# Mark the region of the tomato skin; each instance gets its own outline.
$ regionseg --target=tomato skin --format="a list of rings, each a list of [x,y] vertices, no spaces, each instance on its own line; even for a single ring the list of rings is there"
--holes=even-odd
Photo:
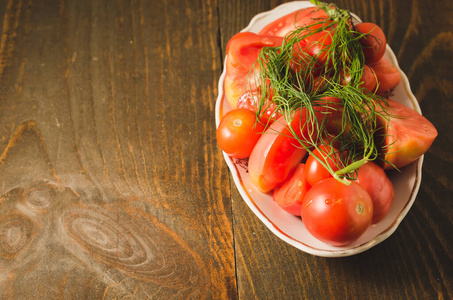
[[[363,22],[355,25],[355,29],[360,33],[365,35],[358,41],[361,43],[363,52],[365,57],[365,62],[368,64],[372,64],[378,62],[383,56],[386,50],[386,37],[384,33],[380,27],[376,24],[367,22]]]
[[[378,223],[379,221],[383,219],[390,209],[392,203],[394,198],[394,188],[392,183],[383,169],[373,162],[369,161],[363,165],[358,169],[358,176],[356,182],[360,184],[367,191],[371,198],[373,203],[373,211],[372,224]]]
[[[325,162],[327,161],[322,157],[330,154],[328,153],[335,153],[331,155],[327,160],[328,165],[335,171],[339,169],[335,163],[340,161],[340,159],[337,150],[332,147],[325,145],[320,145],[319,150],[315,149],[312,154],[309,155],[306,162],[305,172],[305,176],[307,181],[310,186],[313,186],[320,181],[333,176],[330,173],[315,157],[315,156],[321,159]]]
[[[385,163],[383,169],[393,169],[392,163],[397,168],[401,168],[413,162],[426,152],[432,144],[438,133],[433,124],[423,116],[414,110],[395,101],[387,99],[389,106],[384,109],[391,115],[388,121],[382,117],[378,117],[379,126],[386,128],[386,132],[384,140],[376,142],[382,146],[383,159],[391,163]]]
[[[251,69],[254,65],[262,48],[265,47],[274,47],[282,45],[283,38],[275,36],[258,35],[254,33],[250,33],[241,32],[231,38],[227,46],[227,55],[225,69],[226,67],[224,85],[225,95],[228,102],[233,109],[237,108],[237,101],[246,91],[246,87],[253,90],[257,88],[258,83],[255,82],[255,76],[250,76]],[[255,64],[255,72],[259,72],[259,66]]]
[[[273,200],[283,209],[289,213],[297,216],[301,216],[301,209],[302,201],[305,195],[310,187],[307,182],[305,178],[305,164],[300,163],[291,175],[280,185],[274,189],[273,194]]]
[[[285,121],[284,117],[280,117],[278,120],[271,124],[261,136],[254,148],[249,158],[248,166],[251,182],[262,192],[266,193],[272,190],[284,181],[288,176],[298,165],[305,156],[307,152],[297,140],[293,137],[289,128],[290,124]],[[295,120],[299,119],[299,113],[296,113]]]
[[[390,93],[401,80],[401,75],[396,67],[392,65],[388,59],[383,56],[378,62],[370,65],[376,76],[378,83],[378,87],[375,93],[382,96],[388,96]]]
[[[328,178],[319,182],[310,189],[305,196],[302,203],[301,216],[306,229],[316,238],[328,244],[335,246],[344,246],[349,244],[356,240],[370,227],[373,213],[373,204],[371,198],[364,188],[354,181],[349,185],[342,184],[333,178]]]
[[[245,158],[249,157],[253,149],[265,128],[264,125],[257,122],[256,114],[250,110],[244,109],[236,109],[230,111],[224,116],[220,122],[216,132],[217,141],[222,150],[229,155],[235,158]]]

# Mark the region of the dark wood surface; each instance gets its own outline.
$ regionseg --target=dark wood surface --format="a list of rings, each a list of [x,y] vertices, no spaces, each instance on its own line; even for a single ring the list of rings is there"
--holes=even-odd
[[[230,178],[228,168],[216,143],[214,110],[219,76],[222,72],[226,43],[232,35],[246,26],[255,14],[270,9],[286,1],[252,1],[42,0],[0,0],[0,299],[362,299],[453,299],[452,231],[453,167],[451,124],[453,112],[453,3],[449,0],[430,1],[414,0],[344,0],[335,3],[354,12],[366,21],[376,22],[383,28],[425,116],[438,128],[439,136],[425,156],[422,185],[414,205],[395,233],[384,242],[361,254],[344,258],[323,258],[304,253],[276,238],[253,214],[241,198]]]

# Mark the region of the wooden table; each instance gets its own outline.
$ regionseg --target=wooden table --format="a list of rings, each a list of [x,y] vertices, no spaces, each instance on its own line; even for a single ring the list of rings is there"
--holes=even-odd
[[[285,1],[254,1],[60,0],[1,0],[0,5],[0,233],[0,299],[237,299],[453,299],[452,276],[452,137],[451,132],[453,85],[453,5],[451,1],[368,0],[336,1],[339,6],[353,11],[363,19],[381,25],[408,78],[424,114],[438,128],[439,136],[425,156],[422,185],[414,205],[395,233],[382,243],[361,254],[344,258],[317,257],[298,250],[273,235],[247,207],[231,180],[229,171],[216,142],[214,108],[227,40],[244,27],[256,13],[268,10]]]

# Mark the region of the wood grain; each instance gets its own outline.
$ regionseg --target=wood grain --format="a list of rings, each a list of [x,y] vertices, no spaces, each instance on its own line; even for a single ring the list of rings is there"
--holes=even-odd
[[[0,48],[0,103],[1,200],[0,298],[22,299],[149,298],[230,298],[236,296],[231,210],[228,187],[222,181],[228,174],[214,140],[214,102],[217,80],[222,69],[217,40],[218,25],[214,3],[199,3],[195,6],[187,1],[30,1],[0,1],[2,36]]]
[[[362,254],[340,259],[319,258],[299,251],[274,236],[250,211],[234,186],[215,138],[214,110],[218,80],[222,71],[226,44],[231,36],[246,26],[254,15],[273,8],[285,1],[97,0],[0,0],[0,299],[365,299],[453,299],[451,239],[452,160],[450,126],[452,114],[453,81],[451,76],[453,47],[453,5],[447,0],[432,2],[417,0],[364,1],[348,0],[335,2],[367,20],[378,23],[384,29],[425,115],[438,128],[439,136],[425,157],[422,186],[413,208],[392,237]]]

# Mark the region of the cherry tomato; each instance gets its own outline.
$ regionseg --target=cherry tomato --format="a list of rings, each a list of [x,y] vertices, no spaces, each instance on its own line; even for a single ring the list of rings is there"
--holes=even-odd
[[[314,67],[317,69],[327,63],[329,59],[328,54],[328,50],[332,44],[332,37],[334,33],[329,28],[313,34],[307,38],[305,49],[306,52],[321,64]]]
[[[241,32],[232,37],[229,42],[227,47],[226,70],[224,83],[225,95],[228,102],[233,109],[237,108],[237,101],[246,91],[246,89],[256,90],[258,84],[255,82],[255,78],[259,72],[259,66],[255,63],[262,48],[279,46],[282,44],[283,38],[275,36],[256,35],[255,33],[247,33]],[[255,64],[255,69],[251,71],[251,69]],[[253,72],[257,72],[254,76]]]
[[[274,189],[273,194],[273,198],[279,206],[289,213],[297,216],[301,216],[301,207],[302,201],[305,195],[310,188],[305,178],[305,164],[301,163],[287,179],[280,185]]]
[[[376,89],[377,83],[377,77],[375,74],[373,69],[369,66],[365,64],[363,70],[362,75],[360,81],[361,82],[360,86],[365,89],[373,93]],[[351,75],[346,72],[343,72],[342,81],[340,82],[344,85],[348,84],[351,80]]]
[[[236,109],[227,113],[222,119],[216,132],[217,141],[221,149],[230,156],[237,158],[245,158],[249,157],[254,147],[264,130],[264,126],[257,121],[256,114],[250,110],[244,109]]]
[[[375,74],[378,81],[378,87],[375,93],[382,96],[388,96],[393,89],[401,80],[401,76],[397,68],[390,63],[384,56],[377,63],[370,65]]]
[[[301,216],[306,229],[316,238],[328,244],[335,246],[343,246],[351,243],[356,240],[370,227],[373,214],[373,204],[370,196],[365,189],[356,182],[351,182],[350,186],[339,182],[333,178],[328,178],[321,181],[312,187],[305,196],[302,203]]]
[[[285,117],[282,116],[268,127],[256,144],[249,158],[248,167],[251,181],[261,192],[269,192],[283,182],[288,176],[298,165],[305,156],[307,152],[293,136],[289,128],[290,124],[285,121]],[[297,111],[293,122],[298,122],[301,118],[301,112]]]
[[[339,164],[340,158],[339,154],[336,149],[327,145],[320,145],[319,150],[315,149],[312,154],[309,155],[306,162],[305,172],[305,176],[308,183],[311,186],[315,185],[318,182],[326,178],[332,177],[331,173],[314,157],[317,157],[327,164],[335,171],[339,169],[337,165]],[[327,163],[325,158],[323,157],[327,157]]]
[[[373,210],[372,225],[382,220],[390,209],[392,203],[394,198],[394,188],[392,183],[382,168],[370,161],[362,165],[358,170],[358,176],[356,182],[360,184],[367,191],[371,198],[373,203]]]
[[[409,164],[414,161],[426,152],[432,144],[438,133],[436,129],[430,121],[416,111],[397,102],[392,100],[387,100],[389,105],[385,109],[390,115],[388,119],[381,117],[378,118],[379,123],[378,127],[386,128],[386,132],[384,140],[377,142],[381,144],[383,156],[382,158],[389,163],[385,163],[384,169],[392,169],[393,165],[397,168],[401,168]]]
[[[369,23],[365,22],[354,25],[358,33],[365,34],[359,41],[362,46],[362,48],[365,58],[365,62],[368,64],[372,64],[378,62],[383,56],[385,52],[386,48],[386,38],[384,33],[380,27],[373,23]]]

